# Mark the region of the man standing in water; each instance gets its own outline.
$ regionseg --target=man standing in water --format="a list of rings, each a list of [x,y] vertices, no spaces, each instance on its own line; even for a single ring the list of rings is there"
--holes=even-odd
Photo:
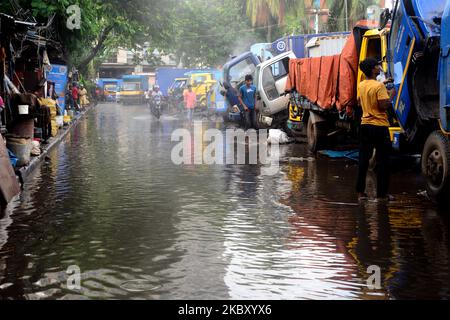
[[[365,192],[366,186],[366,178],[370,160],[373,155],[374,149],[376,150],[377,174],[377,200],[394,200],[388,195],[389,181],[389,162],[391,143],[389,129],[390,124],[388,118],[387,110],[392,106],[391,99],[393,97],[394,91],[388,92],[384,84],[376,80],[381,71],[379,62],[373,58],[368,58],[360,63],[360,68],[366,76],[366,80],[362,81],[358,87],[358,102],[361,107],[363,112],[360,133],[360,144],[359,167],[357,183],[357,190],[359,201],[367,200],[368,196]]]
[[[189,84],[188,86],[188,90],[184,93],[184,98],[185,106],[187,110],[187,117],[189,121],[192,121],[193,115],[194,110],[197,99],[196,94],[192,89],[192,85]]]
[[[253,76],[248,74],[245,78],[245,84],[240,88],[239,93],[239,100],[244,109],[244,113],[246,122],[245,129],[247,130],[251,128],[257,129],[255,103],[256,105],[256,88],[253,84]]]

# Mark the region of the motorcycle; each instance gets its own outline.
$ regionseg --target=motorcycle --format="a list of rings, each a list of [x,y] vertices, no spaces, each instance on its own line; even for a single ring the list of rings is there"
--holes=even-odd
[[[159,95],[155,95],[150,97],[147,99],[147,104],[150,109],[151,113],[159,120],[161,116],[162,97]]]

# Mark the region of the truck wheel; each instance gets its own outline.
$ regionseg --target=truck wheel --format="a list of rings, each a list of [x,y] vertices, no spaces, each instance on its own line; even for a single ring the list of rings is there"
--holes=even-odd
[[[450,156],[450,146],[448,138],[439,131],[432,132],[426,141],[422,156],[422,172],[426,178],[427,190],[429,197],[436,203],[448,202],[450,194],[450,178],[449,174]]]
[[[320,150],[322,150],[326,146],[327,136],[327,126],[326,122],[319,122],[313,123],[312,117],[309,117],[307,128],[307,139],[309,148],[311,152],[315,153]]]

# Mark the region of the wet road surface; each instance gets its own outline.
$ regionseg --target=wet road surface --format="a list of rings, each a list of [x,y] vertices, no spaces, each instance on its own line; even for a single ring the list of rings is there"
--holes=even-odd
[[[20,198],[9,206],[0,219],[0,298],[33,299],[294,299],[373,299],[450,298],[450,250],[448,213],[438,209],[420,195],[423,182],[415,166],[396,165],[392,180],[392,192],[398,199],[389,205],[372,202],[358,205],[353,192],[357,166],[349,160],[312,159],[302,145],[281,146],[281,173],[275,176],[261,175],[261,167],[253,165],[209,166],[205,165],[177,166],[171,162],[171,133],[186,124],[175,117],[164,116],[160,122],[155,121],[143,106],[100,105],[87,116],[50,155],[28,183]],[[82,290],[69,290],[66,285],[68,277],[67,268],[76,265],[81,270]],[[378,266],[381,270],[381,289],[368,289],[368,266]],[[222,123],[209,122],[206,126],[222,128]],[[369,191],[374,192],[372,176],[369,180]]]

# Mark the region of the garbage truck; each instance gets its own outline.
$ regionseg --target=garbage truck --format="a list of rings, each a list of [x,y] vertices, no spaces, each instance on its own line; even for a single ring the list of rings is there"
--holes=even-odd
[[[395,113],[403,132],[396,134],[396,147],[401,148],[404,143],[422,155],[421,159],[422,171],[426,181],[426,187],[429,197],[434,201],[440,203],[448,203],[450,199],[450,145],[449,141],[450,125],[450,1],[440,0],[397,0],[391,12],[387,10],[383,12],[381,22],[383,28],[391,21],[390,33],[388,40],[388,58],[389,74],[393,78],[396,91],[396,96],[393,102]]]
[[[355,131],[359,123],[356,106],[357,84],[361,81],[363,76],[357,66],[360,60],[373,56],[380,58],[387,77],[393,77],[395,93],[391,117],[391,137],[394,149],[403,152],[421,154],[421,168],[425,179],[428,196],[436,203],[448,203],[450,199],[450,144],[449,140],[450,128],[450,1],[436,0],[396,0],[392,11],[385,10],[380,20],[380,28],[368,30],[356,28],[348,45],[339,56],[305,59],[290,62],[290,70],[286,90],[293,89],[290,111],[290,121],[301,129],[302,123],[306,128],[309,146],[313,151],[321,148],[338,131]],[[302,75],[312,71],[307,77]],[[325,60],[337,59],[333,62]]]

